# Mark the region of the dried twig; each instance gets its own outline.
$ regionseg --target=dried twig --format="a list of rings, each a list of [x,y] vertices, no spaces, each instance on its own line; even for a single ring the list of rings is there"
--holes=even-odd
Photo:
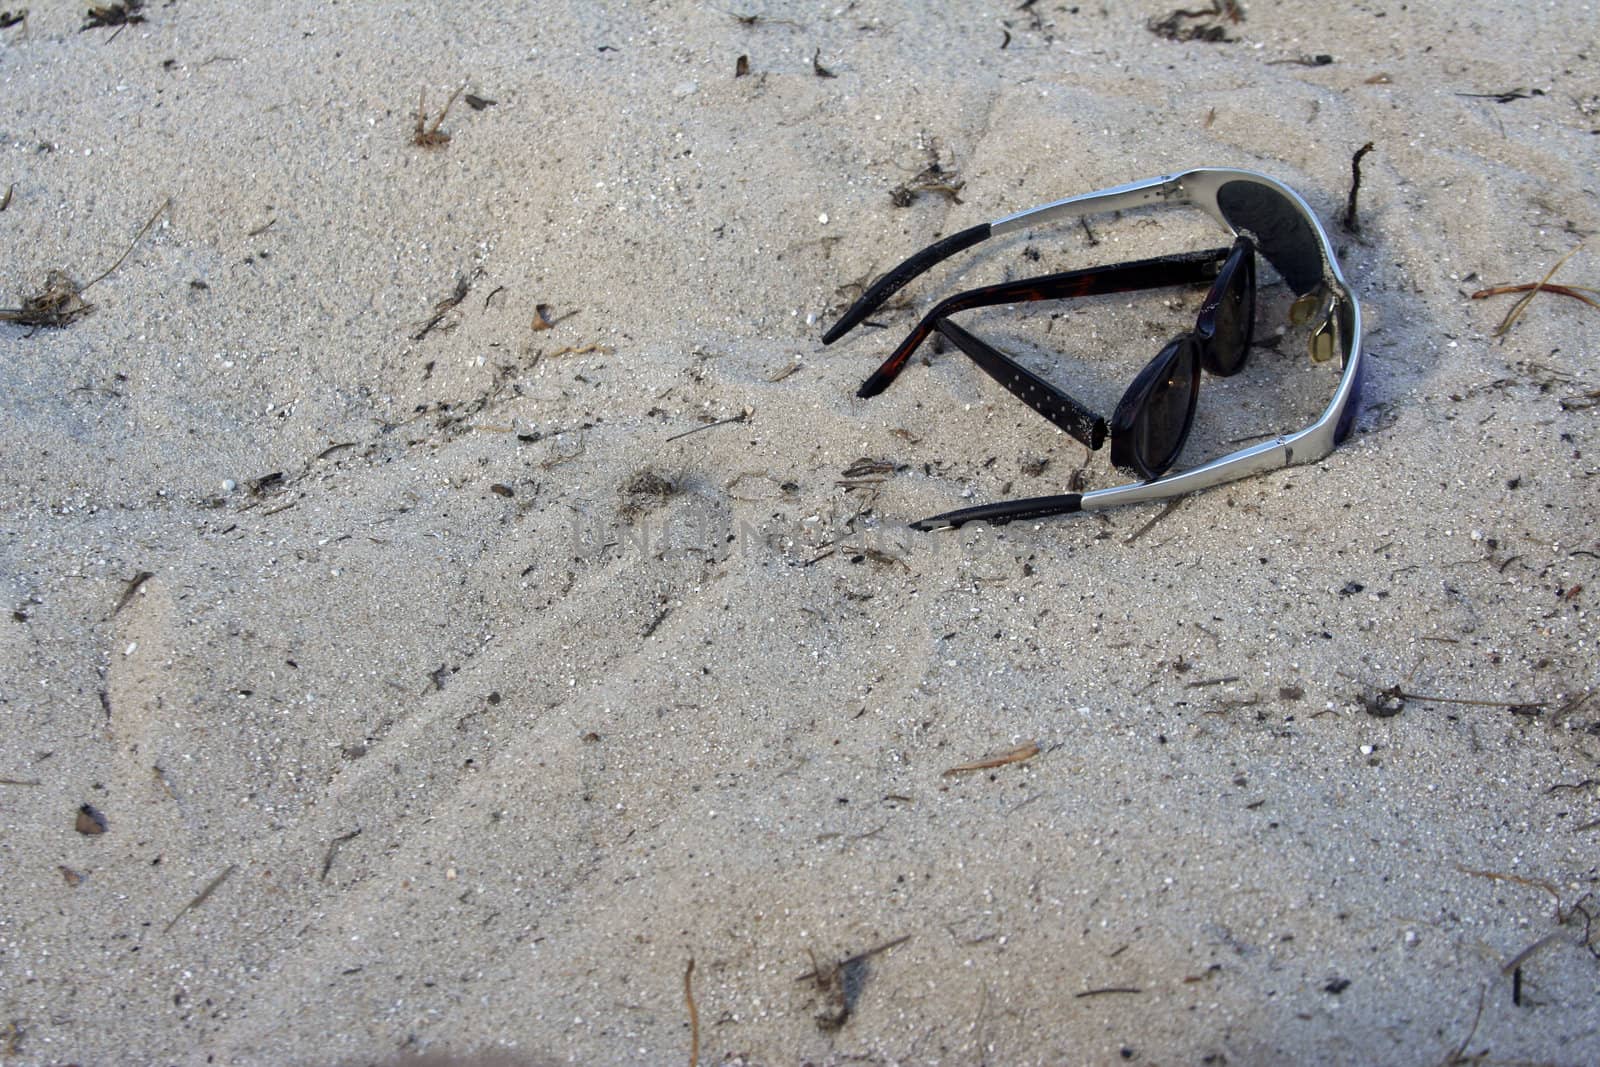
[[[187,904],[166,924],[163,932],[169,932],[178,921],[186,914],[202,905],[223,883],[236,870],[237,864],[231,864],[215,877]]]
[[[1039,754],[1040,750],[1038,742],[1030,742],[1004,753],[952,767],[942,773],[941,777],[950,777],[970,772],[989,769],[1025,761]]]
[[[912,935],[907,934],[878,944],[835,963],[819,967],[814,966],[812,971],[797,977],[795,981],[820,981],[825,979],[829,974],[882,953],[909,941]]]
[[[460,305],[469,291],[475,275],[471,276],[465,274],[458,277],[453,293],[437,301],[429,318],[410,338],[414,341],[420,341],[436,328],[450,311]]]
[[[566,346],[548,354],[545,358],[555,358],[568,355],[601,354],[606,355],[613,354],[614,350],[611,346],[594,343],[577,346]]]
[[[1124,544],[1131,545],[1140,539],[1154,527],[1169,516],[1187,501],[1188,497],[1180,497],[1166,503],[1160,511],[1133,533],[1124,539]]]
[[[128,582],[113,609],[111,616],[116,616],[132,599],[146,582],[154,576],[153,572],[145,571],[140,571]]]
[[[691,957],[688,962],[683,979],[685,999],[689,1015],[691,1040],[689,1067],[698,1067],[700,1039],[698,1013],[692,989],[692,977],[696,961]]]
[[[1391,695],[1403,701],[1412,701],[1432,703],[1444,703],[1483,707],[1506,708],[1518,710],[1527,709],[1543,709],[1547,706],[1544,702],[1532,701],[1517,702],[1513,701],[1498,701],[1448,697],[1408,692],[1397,686]],[[1386,690],[1385,694],[1391,693]]]
[[[706,430],[720,426],[737,423],[745,423],[753,414],[753,409],[748,407],[733,416],[707,423],[673,435],[665,440],[669,442]]]
[[[1559,890],[1551,883],[1544,880],[1492,871],[1473,869],[1457,864],[1455,869],[1467,875],[1498,881],[1503,881],[1538,889],[1550,894],[1556,902],[1559,914],[1561,899]]]
[[[335,837],[330,843],[325,854],[320,873],[319,880],[325,881],[331,869],[337,852],[341,845],[353,839],[361,834],[362,828],[358,828]]]
[[[1364,156],[1374,150],[1374,143],[1368,142],[1353,154],[1351,162],[1352,180],[1343,221],[1345,228],[1353,234],[1359,233],[1360,229],[1357,213],[1357,199],[1361,181],[1361,162]]]
[[[1467,1062],[1465,1055],[1466,1050],[1475,1036],[1482,1018],[1487,988],[1481,988],[1477,1007],[1472,1024],[1465,1038],[1441,1062],[1440,1067],[1456,1067]]]

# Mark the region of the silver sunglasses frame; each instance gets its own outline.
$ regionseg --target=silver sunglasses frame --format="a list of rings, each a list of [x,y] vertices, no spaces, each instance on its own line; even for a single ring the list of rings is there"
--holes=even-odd
[[[1203,167],[1082,194],[1020,211],[947,237],[917,253],[878,279],[821,339],[826,346],[839,339],[908,282],[936,264],[988,238],[1058,221],[1154,206],[1190,206],[1206,213],[1233,235],[1248,237],[1268,264],[1285,273],[1267,254],[1262,235],[1234,225],[1220,204],[1221,191],[1241,182],[1266,187],[1291,207],[1314,235],[1321,270],[1297,263],[1291,287],[1298,297],[1290,316],[1298,324],[1311,319],[1311,358],[1318,363],[1342,353],[1342,373],[1335,393],[1320,417],[1305,429],[1266,440],[1195,467],[1162,475],[1158,478],[1084,493],[1008,500],[960,509],[911,524],[925,530],[973,521],[1009,522],[1170,499],[1272,470],[1320,461],[1334,450],[1348,430],[1362,379],[1362,317],[1359,303],[1340,270],[1328,233],[1304,199],[1282,182],[1257,172],[1231,168]],[[902,366],[890,361],[863,384],[858,396],[877,395]]]
[[[1232,234],[1254,236],[1231,225],[1218,204],[1218,191],[1229,182],[1241,181],[1260,184],[1280,194],[1300,212],[1315,234],[1322,263],[1322,288],[1326,293],[1321,322],[1313,326],[1313,347],[1323,338],[1331,338],[1333,352],[1343,351],[1343,370],[1335,394],[1319,418],[1311,426],[1231,453],[1197,467],[1164,475],[1157,479],[1091,491],[1080,495],[1080,511],[1096,511],[1133,503],[1166,500],[1272,470],[1320,461],[1338,445],[1338,426],[1354,397],[1362,362],[1362,320],[1360,306],[1339,268],[1331,240],[1316,214],[1293,189],[1271,177],[1247,170],[1209,167],[1139,181],[1062,199],[1008,215],[989,224],[989,236],[998,236],[1049,223],[1150,206],[1190,206],[1202,210]],[[1341,322],[1340,309],[1345,309],[1348,326]]]

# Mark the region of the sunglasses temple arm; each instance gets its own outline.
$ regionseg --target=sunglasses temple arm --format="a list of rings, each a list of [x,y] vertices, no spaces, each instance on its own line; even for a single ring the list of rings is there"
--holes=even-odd
[[[906,284],[938,263],[990,237],[1048,221],[1129,209],[1153,203],[1184,202],[1188,199],[1179,176],[1168,176],[1129,184],[1073,197],[1018,212],[991,223],[983,223],[945,238],[910,257],[876,281],[822,337],[823,344],[830,344],[852,329]]]
[[[914,330],[859,388],[856,396],[866,398],[878,395],[897,377],[915,351],[933,330],[937,321],[955,312],[990,306],[1048,300],[1078,298],[1213,281],[1232,250],[1223,248],[1171,255],[1109,266],[1077,270],[976,288],[945,299],[928,312]]]
[[[954,528],[973,521],[986,521],[995,525],[1002,525],[1011,521],[1046,517],[1081,512],[1081,496],[1077,493],[1014,500],[956,510],[913,522],[911,527],[924,532],[944,528]]]
[[[1156,203],[1185,203],[1190,199],[1183,187],[1182,175],[1171,175],[1123,185],[1067,198],[1014,213],[990,223],[991,232],[997,236],[1044,223],[1132,209]]]
[[[1103,418],[1078,401],[1036,375],[1000,351],[948,319],[940,319],[937,325],[938,331],[957,346],[988,374],[1039,414],[1092,450],[1103,447],[1107,433],[1107,424]]]
[[[893,295],[912,280],[940,262],[983,241],[991,235],[991,224],[984,223],[945,238],[913,255],[878,279],[823,336],[822,343],[827,346],[852,329]]]

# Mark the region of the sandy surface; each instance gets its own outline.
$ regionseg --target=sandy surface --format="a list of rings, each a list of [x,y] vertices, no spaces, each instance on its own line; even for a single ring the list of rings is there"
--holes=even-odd
[[[1515,298],[1469,299],[1484,284],[1534,281],[1600,225],[1600,19],[1572,0],[1459,16],[1442,4],[1253,2],[1227,42],[1169,42],[1146,27],[1168,4],[903,5],[183,3],[150,4],[143,24],[79,31],[84,4],[39,3],[0,43],[0,303],[16,306],[59,268],[82,284],[134,249],[84,296],[95,310],[58,330],[0,326],[0,1053],[5,1064],[367,1064],[410,1052],[508,1051],[518,1062],[689,1063],[692,1039],[683,981],[690,958],[702,1063],[1442,1063],[1452,1056],[1573,1065],[1600,1061],[1599,967],[1584,918],[1600,912],[1600,650],[1591,606],[1600,595],[1599,311],[1542,294],[1505,339],[1491,334]],[[1004,240],[920,281],[871,328],[825,350],[817,336],[865,281],[939,235],[1053,198],[1206,163],[1262,169],[1299,189],[1330,225],[1369,318],[1367,402],[1350,443],[1324,462],[1201,493],[1178,506],[924,536],[905,523],[965,503],[1062,490],[1085,454],[956,355],[927,353],[881,398],[856,401],[854,387],[931,300],[965,285],[1225,242],[1198,213],[1140,213]],[[1171,292],[971,315],[968,324],[1113,404],[1123,382],[1193,315],[1199,293]],[[1241,384],[1207,382],[1200,443],[1298,427],[1330,383],[1287,338]],[[434,147],[412,142],[419,88],[434,114],[459,84],[492,105],[455,104]],[[1355,149],[1368,140],[1357,236],[1339,228]],[[935,162],[960,196],[890,197]],[[987,772],[942,772],[1031,742],[1037,757]],[[1592,243],[1556,279],[1598,284]],[[1287,299],[1266,285],[1261,330],[1273,335]],[[859,458],[886,468],[842,486]],[[1084,477],[1116,484],[1102,454]]]

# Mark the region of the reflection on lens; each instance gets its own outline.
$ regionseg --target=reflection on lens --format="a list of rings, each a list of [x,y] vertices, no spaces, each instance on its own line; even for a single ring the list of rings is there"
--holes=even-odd
[[[1166,366],[1146,397],[1137,429],[1139,455],[1152,476],[1160,474],[1175,460],[1185,438],[1194,407],[1198,369],[1195,346],[1181,340],[1169,347]]]
[[[1261,253],[1278,271],[1298,295],[1309,292],[1322,282],[1322,261],[1319,241],[1310,223],[1298,206],[1274,188],[1253,181],[1235,180],[1222,185],[1217,193],[1218,206],[1232,227],[1252,234]]]
[[[1216,308],[1214,320],[1214,332],[1211,340],[1212,356],[1217,374],[1228,375],[1235,373],[1244,363],[1251,337],[1253,316],[1253,294],[1245,264],[1241,264]]]

